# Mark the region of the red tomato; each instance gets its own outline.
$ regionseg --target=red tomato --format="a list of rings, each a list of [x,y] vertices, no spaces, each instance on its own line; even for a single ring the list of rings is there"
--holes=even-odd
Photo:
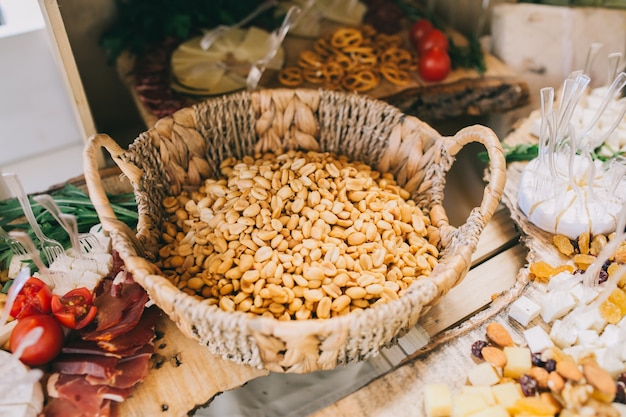
[[[34,328],[40,326],[43,328],[43,333],[39,341],[24,350],[20,360],[27,365],[32,366],[37,366],[45,364],[55,358],[60,352],[64,342],[64,333],[63,329],[59,323],[54,317],[44,314],[34,314],[19,319],[11,334],[9,343],[11,351],[15,352],[19,346],[23,338]]]
[[[38,314],[45,314],[50,312],[51,308],[51,303],[52,293],[49,287],[42,281],[35,277],[30,277],[26,282],[21,290],[18,294],[12,307],[10,313],[11,317],[18,319],[29,315]]]
[[[70,329],[81,329],[91,322],[96,317],[97,308],[93,303],[93,297],[91,291],[84,287],[71,290],[61,297],[55,294],[52,298],[51,305],[51,309],[54,316],[62,325]]]
[[[447,37],[445,33],[438,29],[432,29],[422,38],[418,45],[418,53],[421,57],[426,51],[436,47],[443,50],[447,52],[449,48],[449,45]]]
[[[439,48],[434,48],[429,50],[422,56],[419,59],[418,67],[420,76],[425,80],[433,82],[442,80],[449,74],[451,67],[450,57],[446,51]]]
[[[413,23],[409,31],[409,38],[414,47],[418,46],[421,40],[427,33],[433,29],[433,25],[428,19],[422,18]]]

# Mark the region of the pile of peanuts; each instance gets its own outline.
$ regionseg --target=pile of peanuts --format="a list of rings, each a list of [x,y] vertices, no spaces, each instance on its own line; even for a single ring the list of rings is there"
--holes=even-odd
[[[171,218],[163,224],[159,266],[165,276],[181,290],[230,312],[237,311],[285,320],[323,319],[341,315],[399,298],[414,281],[429,275],[437,263],[439,249],[428,241],[430,221],[409,197],[409,193],[398,185],[391,174],[381,174],[365,164],[350,162],[347,158],[326,153],[290,151],[279,155],[271,153],[236,160],[232,158],[224,160],[220,167],[222,178],[208,180],[196,190],[165,198],[162,205]]]
[[[312,50],[303,50],[299,55],[297,64],[285,67],[279,71],[278,78],[280,83],[289,87],[297,87],[306,82],[330,89],[340,89],[353,92],[366,92],[378,86],[383,78],[396,86],[405,86],[411,82],[411,72],[416,70],[416,58],[410,51],[402,46],[402,38],[398,35],[388,35],[378,32],[371,26],[365,25],[359,28],[346,27],[338,29],[316,40]]]

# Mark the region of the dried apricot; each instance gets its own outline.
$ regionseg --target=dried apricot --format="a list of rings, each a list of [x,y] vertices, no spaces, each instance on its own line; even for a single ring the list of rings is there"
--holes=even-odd
[[[543,282],[548,282],[549,278],[556,274],[555,268],[546,262],[544,261],[539,261],[531,263],[530,268],[530,273],[534,276],[536,281]]]
[[[621,309],[617,305],[612,302],[605,300],[600,306],[600,314],[608,323],[613,324],[617,324],[622,317]]]
[[[626,315],[626,294],[622,289],[618,288],[617,288],[609,295],[608,300],[614,304],[619,307],[622,316]]]
[[[553,243],[555,247],[559,250],[559,252],[566,256],[571,256],[574,252],[574,247],[572,243],[569,238],[563,235],[558,234],[553,236]]]
[[[599,234],[594,236],[590,245],[590,249],[589,253],[592,255],[597,256],[604,247],[608,242],[607,238],[605,235]]]
[[[573,258],[573,260],[577,267],[582,270],[586,270],[596,259],[597,258],[593,256],[588,254],[576,254]]]
[[[590,235],[588,232],[584,232],[579,236],[578,241],[578,245],[579,253],[585,255],[589,254]]]

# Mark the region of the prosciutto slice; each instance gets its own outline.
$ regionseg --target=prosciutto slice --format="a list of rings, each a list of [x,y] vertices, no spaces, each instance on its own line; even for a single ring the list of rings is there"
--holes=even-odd
[[[112,281],[108,279],[104,281],[104,291],[93,300],[98,309],[95,321],[97,327],[88,326],[88,330],[81,332],[82,338],[86,340],[103,341],[108,341],[127,332],[135,327],[141,318],[145,305],[149,298],[147,293],[138,283],[127,284],[123,284],[118,296],[113,296],[111,292]]]
[[[133,349],[139,348],[150,342],[155,337],[154,328],[156,323],[161,315],[161,311],[154,305],[145,310],[138,323],[133,327],[131,332],[127,332],[110,340],[101,340],[96,343],[105,351],[114,353],[127,352]]]
[[[109,380],[122,372],[116,368],[121,359],[109,356],[85,354],[60,354],[53,362],[51,367],[54,372],[73,375],[88,375]]]
[[[88,375],[84,378],[91,384],[104,384],[116,388],[129,388],[144,380],[147,376],[150,368],[150,359],[154,349],[153,345],[149,344],[144,346],[138,354],[131,357],[121,359],[116,367],[116,373],[107,378]]]
[[[53,374],[48,381],[47,387],[49,396],[71,402],[88,416],[98,415],[100,413],[105,401],[109,400],[117,402],[121,402],[129,396],[132,388],[121,389],[104,385],[92,385],[88,383],[85,377],[77,375]]]

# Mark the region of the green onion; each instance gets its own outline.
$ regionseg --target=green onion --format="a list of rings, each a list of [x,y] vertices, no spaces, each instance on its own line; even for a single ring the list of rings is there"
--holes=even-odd
[[[88,195],[79,188],[67,183],[64,187],[49,193],[60,208],[61,212],[76,216],[79,233],[87,232],[95,225],[100,223],[97,213]],[[14,230],[21,230],[27,232],[36,243],[36,238],[25,219],[20,204],[14,197],[0,202],[0,226],[7,231]],[[31,198],[30,199],[33,212],[45,235],[60,242],[66,249],[71,246],[69,237],[62,227],[58,224],[51,214]],[[108,195],[112,209],[118,219],[130,227],[135,228],[138,220],[137,207],[133,192],[115,195]],[[0,270],[8,269],[12,255],[12,251],[4,241],[0,241]]]

